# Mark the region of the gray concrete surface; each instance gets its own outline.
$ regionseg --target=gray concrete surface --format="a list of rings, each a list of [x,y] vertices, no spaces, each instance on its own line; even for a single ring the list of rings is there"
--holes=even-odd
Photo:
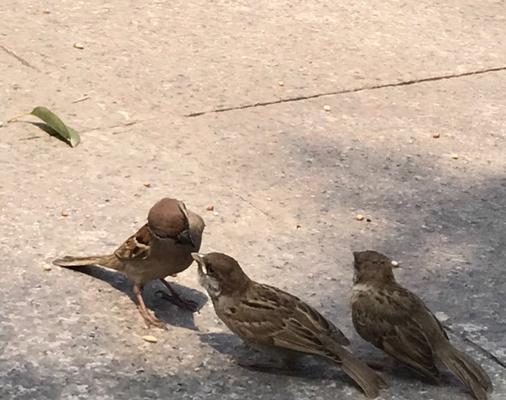
[[[169,326],[168,332],[145,328],[133,304],[129,282],[116,273],[91,268],[82,273],[47,267],[56,255],[108,252],[143,223],[150,205],[167,194],[182,199],[208,221],[203,250],[221,250],[236,257],[252,277],[298,294],[336,323],[352,339],[352,348],[366,359],[381,359],[381,355],[354,334],[349,313],[352,249],[376,248],[399,260],[398,280],[418,293],[451,329],[453,342],[484,364],[496,384],[492,400],[506,399],[505,281],[506,195],[506,4],[502,1],[470,1],[338,2],[262,1],[258,2],[52,1],[40,2],[4,0],[0,11],[0,162],[1,168],[0,399],[26,399],[359,399],[364,397],[340,371],[308,358],[296,376],[248,371],[235,366],[233,356],[246,352],[215,316],[191,268],[176,280],[181,293],[202,302],[201,312],[191,316],[155,297],[156,285],[146,288],[147,302]],[[441,386],[428,385],[400,367],[385,375],[391,386],[383,399],[470,399],[459,384],[447,374]],[[29,123],[6,124],[9,118],[38,105],[48,106],[82,133],[83,144],[73,150]],[[148,333],[159,340],[152,345],[141,339]],[[366,215],[371,222],[355,220],[357,212]]]

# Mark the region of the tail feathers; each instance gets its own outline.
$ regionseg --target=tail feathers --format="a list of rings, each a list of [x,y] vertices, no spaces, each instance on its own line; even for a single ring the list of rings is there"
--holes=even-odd
[[[118,269],[119,263],[117,257],[114,255],[106,255],[104,256],[76,257],[68,256],[54,260],[53,264],[63,267],[79,267],[91,265],[99,265],[105,267],[114,269]]]
[[[445,367],[455,374],[474,396],[478,400],[487,400],[487,391],[491,391],[493,387],[490,379],[486,372],[470,357],[466,354],[459,351],[449,344],[436,354]]]
[[[380,388],[388,386],[387,385],[383,378],[375,372],[362,361],[355,357],[347,350],[341,347],[332,358],[336,363],[341,364],[341,367],[345,373],[353,379],[361,388],[368,398],[376,398],[379,394]]]

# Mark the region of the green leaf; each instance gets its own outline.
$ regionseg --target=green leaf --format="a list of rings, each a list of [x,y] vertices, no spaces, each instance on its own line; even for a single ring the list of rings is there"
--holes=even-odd
[[[80,142],[80,136],[75,130],[70,127],[66,126],[60,118],[48,109],[40,106],[33,109],[30,114],[31,114],[39,118],[47,124],[47,126],[65,141],[70,144],[71,147],[76,147]]]

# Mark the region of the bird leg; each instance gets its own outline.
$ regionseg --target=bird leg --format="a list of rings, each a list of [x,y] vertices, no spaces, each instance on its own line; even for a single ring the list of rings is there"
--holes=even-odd
[[[240,359],[236,361],[240,367],[251,370],[268,373],[279,372],[277,373],[289,372],[293,372],[293,369],[288,368],[287,366],[281,363],[272,362],[272,363],[267,362],[263,363],[252,362],[245,360]]]
[[[198,304],[193,301],[188,299],[184,299],[171,287],[170,283],[163,279],[159,279],[162,284],[169,290],[170,294],[168,294],[162,291],[158,291],[162,299],[169,301],[180,308],[193,312],[198,311]]]
[[[376,371],[390,371],[395,368],[396,364],[397,364],[395,360],[392,357],[386,356],[379,360],[376,360],[366,361],[366,364],[372,369]]]
[[[367,364],[371,369],[378,371],[384,371],[388,369],[389,370],[391,369],[391,365],[387,365],[387,363],[386,362],[376,361],[368,361]]]
[[[148,327],[153,326],[164,329],[166,329],[166,325],[160,320],[150,313],[145,304],[142,295],[142,287],[138,285],[134,284],[133,289],[138,305],[138,309],[140,313]]]

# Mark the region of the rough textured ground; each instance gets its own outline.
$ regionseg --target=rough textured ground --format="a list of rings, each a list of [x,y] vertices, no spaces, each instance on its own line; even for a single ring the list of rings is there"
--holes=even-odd
[[[398,280],[421,295],[451,330],[453,342],[484,364],[496,386],[493,400],[506,398],[506,327],[504,262],[506,255],[506,4],[502,1],[411,1],[378,2],[226,1],[52,1],[4,0],[0,12],[0,194],[0,269],[0,398],[5,399],[323,399],[361,399],[362,395],[339,370],[309,359],[296,376],[262,373],[237,368],[232,357],[246,352],[215,316],[198,283],[193,267],[177,278],[179,292],[202,303],[201,313],[189,315],[155,297],[156,284],[145,290],[148,303],[169,326],[168,332],[146,329],[135,308],[129,283],[121,275],[96,268],[80,273],[48,266],[56,255],[109,252],[144,222],[149,207],[163,195],[181,198],[208,222],[202,251],[221,250],[236,257],[252,277],[298,294],[336,323],[351,338],[353,349],[365,358],[378,359],[382,356],[353,333],[349,312],[352,249],[378,248],[399,261]],[[458,383],[448,375],[441,386],[428,385],[400,367],[385,375],[391,386],[383,399],[470,399]],[[37,105],[46,105],[82,133],[83,144],[73,150],[29,123],[6,124],[7,119]],[[158,337],[155,345],[141,340],[146,333]],[[371,222],[355,220],[356,213],[363,213]]]

